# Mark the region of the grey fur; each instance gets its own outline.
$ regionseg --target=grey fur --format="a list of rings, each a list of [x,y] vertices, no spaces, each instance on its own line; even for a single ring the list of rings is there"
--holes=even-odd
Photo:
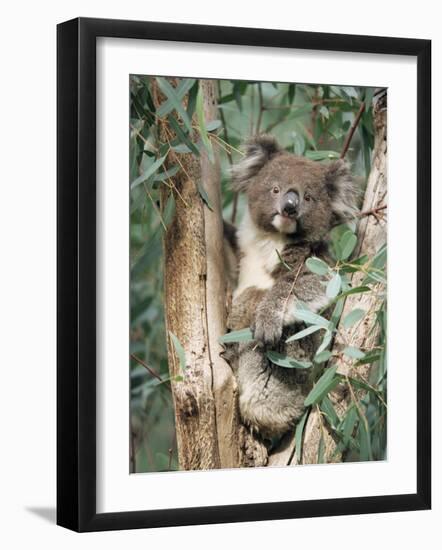
[[[274,137],[269,135],[260,135],[248,140],[244,145],[245,156],[231,169],[233,187],[237,191],[244,191],[249,180],[258,173],[261,167],[276,154],[280,152],[280,148]]]
[[[306,259],[314,255],[329,263],[327,242],[329,231],[335,225],[354,216],[357,211],[357,195],[348,166],[343,161],[321,164],[282,151],[274,139],[268,136],[257,137],[246,146],[246,155],[234,169],[234,186],[247,194],[249,214],[238,233],[238,244],[240,257],[239,286],[234,296],[228,326],[232,331],[251,326],[255,342],[235,345],[232,364],[239,384],[239,403],[242,419],[251,429],[269,437],[282,435],[296,424],[304,410],[304,400],[311,388],[310,369],[286,369],[273,364],[266,358],[266,350],[273,349],[299,360],[310,360],[318,344],[318,334],[286,344],[286,337],[301,329],[296,324],[294,313],[297,301],[302,300],[313,312],[328,306],[325,291],[327,277],[320,277],[310,272],[305,266]],[[290,191],[296,193],[299,199],[295,216],[288,218],[282,213],[283,197]],[[273,242],[284,262],[279,261],[277,256],[267,256]],[[267,245],[259,245],[264,238]],[[253,246],[258,252],[253,257]]]

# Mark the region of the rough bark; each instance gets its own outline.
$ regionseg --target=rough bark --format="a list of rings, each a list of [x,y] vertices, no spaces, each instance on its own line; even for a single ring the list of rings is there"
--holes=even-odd
[[[362,208],[363,216],[358,227],[358,244],[356,252],[357,256],[365,254],[371,257],[386,241],[386,209],[379,215],[364,215],[370,211],[376,213],[376,209],[387,204],[387,126],[386,93],[382,93],[377,96],[374,106],[375,144],[373,154],[371,172],[369,176]],[[346,299],[341,319],[354,309],[359,308],[368,312],[364,319],[346,331],[340,323],[334,345],[334,350],[340,350],[346,344],[369,350],[375,345],[378,335],[375,313],[382,301],[378,294],[384,290],[380,284],[375,288],[379,291],[352,295]],[[336,444],[322,420],[318,410],[312,410],[305,428],[302,458],[302,463],[309,464],[317,462],[319,442],[323,434],[325,447],[325,461],[339,462],[342,458],[335,452]],[[368,381],[371,364],[355,367],[341,355],[337,361],[339,373]],[[342,415],[351,403],[351,396],[341,387],[330,396],[338,414]],[[352,286],[358,286],[363,278],[363,274],[357,273],[352,278]]]
[[[235,467],[239,465],[240,451],[238,443],[240,426],[236,404],[237,400],[237,385],[231,369],[227,362],[219,355],[223,351],[218,338],[226,332],[226,269],[224,264],[223,243],[223,226],[221,192],[220,171],[218,157],[215,150],[215,163],[211,163],[206,153],[202,152],[201,161],[201,182],[207,193],[212,209],[205,207],[203,212],[204,220],[205,250],[206,261],[205,306],[207,318],[207,341],[210,366],[212,373],[212,390],[215,406],[215,417],[217,432],[220,466],[224,468]],[[207,122],[217,118],[217,103],[216,82],[211,80],[202,80],[200,84],[204,98],[204,114]]]
[[[220,172],[217,153],[215,149],[215,163],[211,162],[204,150],[199,158],[191,154],[175,156],[171,151],[170,164],[181,164],[181,169],[172,181],[174,190],[163,190],[163,206],[169,193],[173,191],[176,202],[176,212],[164,238],[165,287],[165,308],[166,328],[178,338],[186,353],[186,367],[183,381],[172,382],[179,467],[186,470],[238,467],[242,462],[244,442],[248,437],[240,424],[237,406],[237,385],[231,369],[220,355],[222,349],[217,339],[226,332],[226,284],[223,248],[223,226],[221,206]],[[217,119],[216,82],[203,79],[200,84],[204,99],[203,104],[206,122]],[[168,346],[169,369],[172,377],[183,374],[173,343],[169,337]],[[162,141],[168,141],[174,135],[165,120],[159,124]],[[205,189],[211,209],[202,199],[198,185]],[[164,99],[156,88],[154,96],[158,105]]]

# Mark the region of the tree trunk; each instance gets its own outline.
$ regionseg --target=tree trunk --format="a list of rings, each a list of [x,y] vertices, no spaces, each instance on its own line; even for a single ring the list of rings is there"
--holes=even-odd
[[[223,248],[223,226],[221,204],[220,172],[217,154],[215,150],[215,163],[211,163],[205,151],[198,159],[191,153],[179,156],[171,152],[171,164],[181,164],[181,170],[172,180],[177,208],[164,239],[165,288],[165,315],[167,332],[175,335],[185,350],[186,366],[184,375],[172,339],[168,337],[168,357],[171,377],[183,376],[183,381],[172,382],[177,440],[179,467],[186,470],[237,467],[241,462],[241,441],[244,437],[238,414],[236,382],[230,367],[220,356],[222,349],[217,339],[226,332],[226,284]],[[200,85],[203,96],[203,106],[206,122],[217,118],[216,81],[202,80]],[[175,136],[166,121],[161,121],[160,131],[165,142]],[[206,191],[211,210],[203,200],[198,185]],[[166,189],[162,197],[163,208],[170,192]],[[158,105],[160,93],[156,88],[154,96]]]
[[[387,97],[385,91],[377,95],[374,105],[375,143],[373,154],[371,171],[368,181],[362,208],[362,217],[358,227],[358,244],[355,252],[356,256],[367,254],[371,258],[386,241],[386,210],[378,210],[387,204]],[[347,297],[341,317],[342,320],[352,309],[361,308],[368,313],[363,320],[347,330],[339,323],[333,350],[339,350],[346,345],[350,345],[365,349],[371,349],[376,343],[378,335],[375,313],[381,302],[380,293],[383,285],[379,284],[377,288],[379,292],[368,292]],[[336,452],[336,443],[322,422],[319,410],[311,410],[305,429],[301,463],[308,464],[317,462],[319,444],[322,434],[325,446],[324,461],[340,462],[342,458]],[[354,367],[341,354],[338,359],[338,373],[368,381],[372,364]],[[352,396],[339,388],[329,396],[338,414],[344,413],[352,401]],[[364,275],[357,273],[352,277],[352,286],[359,286]]]

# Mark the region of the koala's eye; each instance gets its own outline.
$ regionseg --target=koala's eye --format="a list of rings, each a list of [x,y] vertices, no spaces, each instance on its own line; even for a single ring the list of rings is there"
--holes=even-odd
[[[308,202],[310,202],[312,199],[311,195],[307,194],[304,195],[304,200]]]
[[[280,191],[280,190],[278,186],[274,186],[272,189],[272,193],[274,194],[278,194]]]

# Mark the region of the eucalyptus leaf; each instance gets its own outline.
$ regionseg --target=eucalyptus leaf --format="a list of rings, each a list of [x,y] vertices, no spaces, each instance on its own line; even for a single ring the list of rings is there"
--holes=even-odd
[[[213,208],[211,204],[207,193],[202,184],[203,183],[197,182],[197,185],[198,191],[202,199],[207,206],[212,212],[213,210]]]
[[[361,359],[365,357],[365,354],[359,348],[352,346],[348,346],[344,348],[343,353],[349,357],[357,359]]]
[[[143,174],[138,177],[132,182],[130,186],[132,191],[136,187],[142,183],[146,181],[161,167],[165,160],[167,156],[167,154],[155,160],[148,168]]]
[[[303,433],[307,419],[310,413],[310,409],[307,409],[301,418],[298,422],[296,426],[295,435],[295,446],[297,461],[299,463],[301,462],[302,454]]]
[[[327,420],[331,427],[332,427],[335,431],[340,423],[339,415],[336,412],[332,403],[328,396],[325,396],[322,401],[320,405],[320,410],[324,413]]]
[[[246,342],[253,341],[253,336],[250,328],[246,328],[237,331],[233,331],[228,333],[224,335],[219,338],[219,342],[223,344],[230,343],[242,342]]]
[[[316,352],[318,355],[322,353],[330,344],[332,339],[332,333],[331,331],[327,331],[324,336],[322,341]]]
[[[345,329],[349,329],[350,328],[364,317],[366,312],[364,310],[360,309],[354,309],[345,317],[343,321],[343,325]]]
[[[312,326],[308,327],[305,329],[289,337],[286,341],[286,343],[300,339],[301,339],[320,330],[324,328],[325,327],[312,325]]]
[[[332,353],[328,350],[324,350],[314,356],[314,362],[318,364],[328,361],[332,356]]]
[[[172,177],[177,174],[180,168],[178,165],[175,165],[162,172],[156,174],[153,178],[155,182],[161,182],[166,180]]]
[[[297,307],[295,310],[294,314],[297,319],[303,321],[308,324],[320,326],[322,328],[329,329],[329,321],[323,317],[306,309],[301,309]]]
[[[326,368],[323,374],[314,386],[306,398],[304,402],[305,406],[313,405],[317,403],[322,400],[324,396],[328,394],[328,392],[336,386],[339,381],[339,377],[336,377],[337,366]]]
[[[326,294],[328,298],[332,299],[336,297],[339,293],[341,289],[341,287],[342,281],[340,276],[337,272],[329,282],[326,289]]]
[[[185,351],[182,345],[177,337],[170,331],[169,330],[169,334],[177,355],[179,359],[180,366],[183,373],[185,374],[186,366],[186,356]]]
[[[294,368],[299,369],[303,369],[310,368],[313,363],[309,362],[300,361],[294,358],[272,351],[268,351],[266,355],[269,360],[273,363],[281,367],[290,369]]]
[[[369,461],[373,459],[372,455],[370,434],[368,430],[367,422],[366,418],[365,418],[358,409],[358,413],[360,418],[358,433],[358,437],[360,449],[360,459],[363,461]]]
[[[339,159],[340,154],[338,152],[329,150],[325,151],[309,151],[309,150],[305,152],[305,156],[310,159],[315,161],[319,161],[329,159],[329,160],[334,159]]]
[[[339,242],[340,254],[341,255],[339,259],[344,260],[349,258],[355,247],[357,243],[357,237],[353,232],[347,231],[341,238]]]
[[[329,266],[322,260],[316,257],[311,257],[306,260],[305,264],[308,269],[312,272],[318,275],[325,275],[327,274],[329,270]]]
[[[195,79],[182,79],[175,90],[175,93],[179,101],[182,101],[187,92],[190,90],[196,81]],[[157,115],[162,118],[172,111],[175,107],[173,101],[171,99],[167,99],[157,110]],[[168,94],[164,92],[168,97]]]
[[[207,122],[206,127],[207,132],[209,132],[213,131],[217,129],[221,126],[222,122],[219,120],[214,120]]]
[[[163,93],[167,96],[171,103],[171,104],[183,121],[189,132],[192,132],[192,128],[190,119],[182,103],[182,99],[177,94],[177,90],[173,88],[169,82],[164,78],[158,77],[156,78],[158,85]]]
[[[175,132],[177,137],[182,143],[184,145],[192,152],[197,156],[201,155],[196,145],[192,141],[189,136],[185,133],[177,121],[171,116],[169,116],[168,119],[170,125]]]

